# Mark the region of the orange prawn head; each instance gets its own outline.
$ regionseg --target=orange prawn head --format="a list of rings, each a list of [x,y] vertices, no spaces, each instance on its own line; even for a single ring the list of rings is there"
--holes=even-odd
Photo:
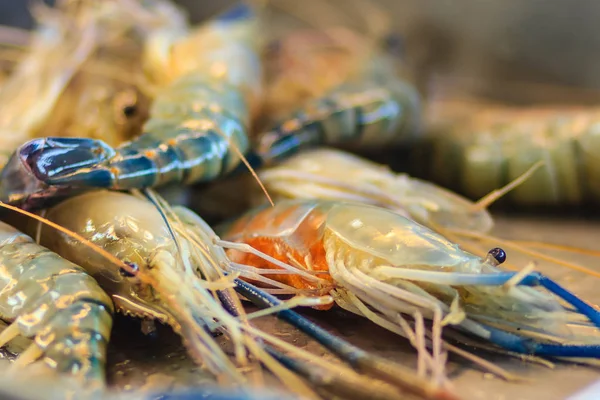
[[[269,271],[264,273],[264,276],[297,289],[300,294],[319,296],[323,295],[332,290],[334,283],[329,273],[329,269],[323,244],[323,226],[325,215],[317,209],[308,207],[304,204],[296,204],[292,205],[288,203],[285,207],[277,206],[257,210],[240,218],[229,230],[225,236],[227,240],[248,244],[255,249],[275,259],[291,266],[301,271],[306,271],[318,279],[311,279],[305,275],[289,273],[279,266],[257,255],[234,249],[227,250],[227,254],[231,261]],[[333,304],[315,306],[316,309],[325,310],[330,309]],[[250,278],[243,277],[247,281],[259,283]],[[282,273],[271,272],[280,269]],[[261,286],[269,286],[261,282]]]

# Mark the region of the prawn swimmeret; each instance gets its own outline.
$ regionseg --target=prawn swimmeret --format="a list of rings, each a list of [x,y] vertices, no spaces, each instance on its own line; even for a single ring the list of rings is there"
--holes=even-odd
[[[254,210],[238,220],[226,231],[225,239],[247,245],[273,258],[268,260],[240,249],[230,249],[227,254],[234,262],[255,266],[251,270],[240,268],[240,273],[248,279],[265,284],[277,293],[330,294],[341,307],[368,318],[381,326],[409,339],[419,351],[423,365],[429,365],[433,373],[443,373],[443,359],[441,335],[442,326],[451,326],[493,343],[511,352],[551,357],[600,357],[600,342],[593,336],[589,337],[570,329],[570,324],[586,324],[596,329],[600,327],[600,312],[548,278],[536,272],[506,272],[497,267],[507,258],[503,250],[495,248],[483,259],[466,252],[440,235],[415,222],[389,210],[367,205],[320,201],[281,201],[274,207]],[[431,334],[432,354],[426,353],[423,343],[416,340],[415,333],[423,329],[423,317],[433,321]],[[570,304],[576,312],[561,306],[559,298]],[[413,316],[415,332],[404,315]],[[538,290],[534,287],[546,288],[551,294]]]
[[[0,194],[2,200],[28,208],[40,207],[48,197],[61,196],[92,188],[129,189],[154,187],[173,182],[191,183],[211,180],[235,168],[249,147],[248,130],[257,107],[261,81],[260,59],[255,49],[258,24],[258,18],[250,6],[244,4],[219,18],[210,21],[192,31],[171,29],[159,31],[147,41],[148,77],[160,88],[150,110],[150,118],[144,126],[142,135],[115,148],[101,141],[84,138],[42,138],[29,141],[18,148],[2,172]]]

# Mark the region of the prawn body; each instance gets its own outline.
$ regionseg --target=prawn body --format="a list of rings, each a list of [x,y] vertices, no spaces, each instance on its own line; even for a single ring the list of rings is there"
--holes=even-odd
[[[245,379],[208,331],[218,329],[230,337],[235,351],[236,360],[240,363],[246,362],[246,348],[255,349],[248,343],[252,340],[241,331],[240,322],[226,311],[216,292],[231,290],[232,285],[214,267],[219,265],[219,254],[225,256],[224,250],[193,241],[176,229],[172,231],[163,214],[148,200],[123,193],[108,191],[96,191],[73,197],[47,210],[47,219],[77,234],[110,254],[113,261],[91,249],[89,245],[64,233],[57,234],[43,226],[39,232],[41,243],[67,259],[80,264],[90,275],[94,276],[111,297],[118,311],[130,316],[160,321],[169,325],[180,335],[194,361],[203,364],[216,376],[238,383],[245,383]],[[190,211],[182,210],[180,215],[187,218]]]
[[[257,27],[256,16],[252,12],[237,19],[217,19],[191,32],[162,31],[157,33],[161,39],[150,39],[149,43],[155,46],[147,58],[161,61],[178,73],[154,77],[162,86],[150,110],[150,116],[140,136],[115,148],[100,140],[77,138],[42,138],[25,143],[13,155],[3,173],[1,196],[6,201],[32,208],[50,197],[92,188],[127,189],[154,187],[169,183],[180,182],[187,184],[212,180],[232,170],[240,161],[240,157],[249,147],[247,133],[257,102],[260,86],[260,63],[254,51],[254,37]],[[172,57],[167,59],[161,58],[165,52]]]
[[[87,383],[95,382],[103,385],[105,377],[106,350],[112,326],[113,303],[108,295],[103,291],[95,280],[81,268],[36,243],[28,236],[7,224],[0,222],[0,318],[13,322],[0,335],[0,344],[4,345],[18,335],[33,338],[34,343],[16,361],[21,365],[41,358],[46,365],[58,372],[75,376]]]
[[[509,195],[508,200],[517,205],[572,205],[597,202],[600,197],[600,191],[597,183],[600,169],[599,159],[594,149],[598,147],[597,110],[591,109],[539,107],[522,108],[492,105],[475,105],[440,101],[440,104],[433,104],[429,117],[431,127],[428,140],[433,148],[429,171],[430,178],[471,198],[475,198],[490,189],[509,182],[536,162],[543,161],[545,165],[530,179]]]
[[[328,149],[317,149],[296,155],[276,166],[259,171],[260,179],[271,194],[286,199],[318,199],[365,203],[393,210],[433,229],[437,226],[454,227],[481,232],[488,232],[493,226],[492,216],[485,210],[477,208],[474,203],[437,185],[402,174],[395,173],[387,167],[340,150]]]
[[[588,318],[597,328],[600,323],[599,312],[542,275],[535,273],[527,275],[508,289],[505,285],[516,274],[498,269],[505,256],[501,249],[493,249],[485,260],[462,250],[457,245],[419,224],[391,211],[368,205],[312,201],[283,201],[273,208],[252,211],[232,225],[226,236],[229,240],[248,243],[267,254],[287,259],[289,264],[305,271],[328,271],[331,283],[318,289],[327,288],[340,306],[368,318],[390,330],[408,336],[398,316],[418,312],[437,323],[444,322],[512,351],[551,356],[565,356],[598,357],[599,346],[594,339],[577,334],[569,329],[570,324]],[[556,297],[527,286],[542,286],[573,305],[579,313],[575,316],[558,302]],[[246,255],[230,249],[230,258],[243,263]],[[295,285],[300,290],[312,289],[302,281]],[[537,340],[543,334],[553,338],[548,342]],[[274,266],[258,264],[258,268],[269,268],[271,274]],[[303,260],[294,254],[308,254]]]

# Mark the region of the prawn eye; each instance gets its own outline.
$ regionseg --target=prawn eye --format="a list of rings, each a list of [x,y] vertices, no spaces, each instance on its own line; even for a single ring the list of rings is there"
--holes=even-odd
[[[133,90],[125,90],[116,94],[116,95],[113,101],[113,108],[119,121],[124,122],[122,120],[124,116],[125,120],[130,119],[136,116],[140,111],[138,106],[139,102],[138,94]]]
[[[490,255],[500,264],[504,263],[506,260],[506,254],[504,250],[500,248],[493,248],[487,253]]]
[[[131,272],[123,268],[118,269],[121,276],[130,278],[136,276],[137,272],[138,272],[139,268],[136,264],[129,262],[125,261],[124,263],[128,265],[134,272],[134,273]]]
[[[122,110],[125,117],[130,118],[136,115],[137,111],[137,109],[136,105],[132,104],[130,105],[126,105]]]

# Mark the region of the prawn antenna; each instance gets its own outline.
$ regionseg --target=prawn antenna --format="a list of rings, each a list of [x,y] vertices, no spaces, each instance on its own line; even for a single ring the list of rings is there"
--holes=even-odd
[[[513,240],[513,242],[521,246],[530,247],[534,247],[542,249],[547,249],[568,252],[589,256],[596,257],[600,257],[600,251],[566,245],[536,241],[527,241]]]
[[[223,137],[228,141],[229,146],[233,149],[236,154],[252,175],[255,180],[258,184],[271,206],[274,207],[275,205],[268,191],[253,167],[240,149],[219,127],[215,127],[216,131]]]
[[[596,277],[600,278],[600,272],[594,270],[576,263],[569,262],[559,258],[548,255],[544,253],[529,249],[525,245],[519,244],[519,242],[503,239],[493,236],[477,232],[473,232],[455,228],[445,228],[449,231],[457,235],[490,243],[496,243],[507,248],[511,248],[523,254],[539,259],[574,270]]]
[[[545,165],[545,161],[538,161],[524,173],[503,187],[499,189],[494,190],[476,202],[471,208],[473,212],[475,212],[487,209],[488,207],[499,199],[522,184],[526,181],[540,168]]]

